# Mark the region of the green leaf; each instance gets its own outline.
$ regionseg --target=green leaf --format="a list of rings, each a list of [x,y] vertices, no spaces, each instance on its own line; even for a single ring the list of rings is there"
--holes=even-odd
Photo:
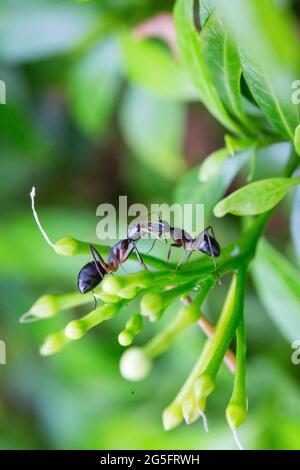
[[[199,171],[201,171],[201,166],[199,166],[186,173],[179,181],[175,189],[174,196],[174,201],[180,203],[204,204],[205,220],[207,222],[211,216],[212,210],[217,201],[222,197],[240,169],[249,161],[249,155],[248,151],[240,153],[237,157],[230,157],[225,160],[214,175],[214,176],[204,182],[199,182]]]
[[[243,107],[240,84],[242,71],[240,59],[234,42],[228,29],[224,27],[224,22],[220,21],[217,8],[208,19],[201,32],[200,38],[204,59],[212,81],[213,82],[218,94],[227,110],[249,129],[253,129],[255,127],[248,118]]]
[[[290,229],[295,250],[297,256],[300,261],[300,235],[299,237],[300,231],[300,187],[297,187],[294,192],[293,198],[293,202],[290,221]],[[296,174],[300,175],[299,174],[299,169]]]
[[[228,213],[240,216],[250,216],[260,214],[269,210],[276,206],[289,190],[295,185],[300,183],[300,177],[296,178],[288,178],[281,177],[277,178],[271,178],[258,181],[249,184],[239,189],[218,203],[214,209],[214,215],[217,217],[222,217]]]
[[[200,21],[202,28],[203,28],[206,22],[216,7],[218,3],[218,0],[200,0],[200,5],[199,9],[200,17]]]
[[[72,4],[39,4],[26,1],[28,2],[19,2],[18,7],[3,3],[0,7],[1,22],[0,23],[0,57],[1,61],[9,63],[28,62],[35,61],[56,54],[68,51],[83,39],[95,25],[96,18],[92,9],[88,5],[83,9],[80,5]]]
[[[296,153],[300,156],[300,124],[296,127],[295,131],[294,140],[294,145]]]
[[[199,171],[199,181],[203,183],[211,179],[219,170],[223,164],[225,160],[229,157],[229,153],[227,148],[223,148],[214,152],[207,157],[206,157],[204,161],[201,165]]]
[[[154,170],[158,174],[170,180],[174,179],[182,171],[184,166],[182,154],[183,136],[185,125],[185,108],[181,103],[168,100],[163,100],[143,90],[131,87],[125,95],[121,109],[120,118],[121,129],[126,140],[127,144],[133,155],[137,158],[150,169]]]
[[[232,136],[228,135],[225,138],[226,147],[215,151],[205,158],[199,169],[199,178],[200,182],[205,182],[212,178],[219,171],[223,164],[226,159],[233,158],[239,158],[239,154],[243,151],[247,150],[252,153],[253,145],[253,141],[249,139],[234,139]]]
[[[263,112],[278,133],[292,141],[294,137],[294,131],[299,122],[298,109],[291,99],[291,84],[294,79],[299,67],[299,49],[294,32],[294,26],[285,11],[278,6],[278,2],[271,0],[255,0],[248,2],[241,0],[223,0],[222,5],[222,15],[234,35],[241,60],[244,77],[253,96]]]
[[[227,128],[233,132],[239,134],[241,133],[239,126],[234,122],[227,112],[222,102],[219,97],[215,87],[209,75],[204,59],[200,41],[200,36],[194,24],[193,9],[194,4],[193,0],[177,0],[175,6],[174,14],[178,43],[182,58],[196,86],[199,90],[202,102],[216,119]]]
[[[186,71],[178,60],[173,57],[171,51],[164,45],[149,39],[143,40],[127,35],[122,40],[126,72],[130,81],[163,98],[167,98],[185,100],[192,100],[199,99],[199,94]]]
[[[72,113],[75,119],[84,132],[91,136],[99,134],[105,130],[113,108],[116,97],[120,89],[121,81],[120,67],[121,61],[119,46],[117,42],[112,37],[94,45],[90,51],[73,66],[70,73],[68,85],[69,93],[69,101]]]
[[[265,240],[261,240],[258,246],[255,259],[252,265],[252,276],[258,295],[268,314],[283,336],[289,341],[300,338],[300,274],[290,263],[287,259],[283,256]]]

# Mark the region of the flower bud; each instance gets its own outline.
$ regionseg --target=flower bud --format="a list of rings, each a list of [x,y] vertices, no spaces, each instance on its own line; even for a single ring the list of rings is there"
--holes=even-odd
[[[87,326],[84,321],[79,320],[75,320],[70,322],[66,325],[64,332],[66,337],[71,340],[77,340],[81,338],[85,334],[87,330]]]
[[[107,303],[117,303],[120,301],[120,297],[116,295],[112,294],[110,294],[101,290],[99,291],[97,291],[97,295],[102,302]]]
[[[183,325],[184,324],[191,324],[195,322],[199,319],[201,313],[199,307],[196,306],[192,304],[187,304],[189,305],[184,305],[181,309],[178,314],[178,316]]]
[[[120,290],[118,294],[121,298],[130,300],[131,298],[132,300],[136,296],[139,289],[137,287],[133,287],[129,286],[129,287],[124,288]]]
[[[163,305],[162,296],[154,293],[148,292],[142,297],[140,306],[141,308],[141,314],[144,316],[149,317],[150,321],[154,321],[160,318],[160,317],[162,313]]]
[[[138,313],[129,318],[130,319],[126,322],[125,329],[119,334],[118,339],[119,343],[123,346],[129,346],[132,342],[135,336],[139,333],[143,326],[143,317]]]
[[[102,322],[111,318],[118,312],[121,307],[121,303],[117,304],[103,304],[99,306],[94,310],[81,318],[77,320],[74,320],[68,323],[65,328],[64,333],[67,338],[71,340],[78,340],[89,330]]]
[[[205,374],[201,376],[195,381],[194,388],[195,392],[197,401],[201,399],[202,397],[206,397],[210,395],[214,389],[215,388],[215,384],[211,377]]]
[[[150,360],[145,353],[141,348],[134,347],[129,349],[124,352],[121,358],[120,363],[120,371],[122,376],[128,380],[133,381],[138,381],[143,379],[149,374],[152,364]]]
[[[163,412],[162,418],[163,424],[163,426],[165,430],[166,431],[170,430],[176,427],[181,423],[183,419],[183,415],[182,410],[180,405],[175,403],[173,403],[167,407]]]
[[[190,395],[183,403],[182,406],[182,410],[183,414],[186,424],[190,424],[196,421],[199,417],[199,411],[198,411],[196,399],[194,395]]]
[[[120,345],[125,347],[128,346],[132,343],[133,339],[133,337],[130,331],[125,329],[118,335],[118,341]]]
[[[63,256],[73,256],[79,254],[81,254],[85,252],[85,243],[79,241],[72,237],[65,237],[55,243],[54,248],[56,253]]]
[[[108,276],[103,279],[101,286],[102,286],[102,291],[109,294],[115,295],[119,295],[120,290],[124,287],[124,281],[122,277],[118,276]]]
[[[247,416],[247,403],[243,404],[232,402],[230,402],[226,409],[226,418],[228,423],[230,427],[238,428],[245,420]]]
[[[138,332],[142,329],[143,325],[143,318],[138,312],[130,317],[126,323],[125,328],[132,331],[137,332]]]
[[[59,310],[59,303],[55,296],[48,295],[44,295],[37,300],[30,309],[30,310],[21,317],[20,322],[23,323],[30,322],[54,316]]]
[[[40,348],[40,355],[45,356],[51,355],[59,351],[65,347],[68,343],[68,339],[64,336],[64,332],[63,331],[59,331],[59,332],[47,336],[44,342]]]

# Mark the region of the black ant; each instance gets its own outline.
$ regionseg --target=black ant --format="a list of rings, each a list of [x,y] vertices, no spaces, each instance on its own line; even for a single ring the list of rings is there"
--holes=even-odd
[[[107,263],[92,244],[89,245],[93,259],[93,261],[88,263],[79,271],[77,284],[79,291],[84,294],[93,290],[103,279],[105,275],[116,271],[128,258],[134,249],[135,250],[139,263],[146,269],[147,269],[135,244],[135,240],[129,236],[129,237],[118,242],[111,248],[108,246],[109,254]],[[96,305],[96,298],[94,294],[95,300],[95,307]]]
[[[78,289],[83,294],[92,291],[103,279],[105,275],[117,271],[119,267],[126,261],[134,249],[139,262],[145,269],[147,269],[136,246],[136,242],[146,233],[158,234],[149,251],[151,251],[156,241],[161,238],[164,233],[170,233],[173,241],[168,251],[167,261],[169,261],[172,247],[183,247],[186,252],[189,252],[187,258],[185,253],[186,261],[188,261],[193,251],[199,251],[212,257],[216,268],[215,257],[220,256],[220,247],[215,237],[213,229],[210,225],[194,239],[188,233],[182,229],[170,226],[168,222],[163,220],[144,223],[139,223],[128,229],[128,238],[122,240],[116,243],[112,248],[108,247],[109,251],[107,264],[94,246],[90,244],[90,249],[93,257],[93,261],[86,264],[80,271],[78,275]],[[183,258],[177,266],[181,265]]]
[[[169,261],[172,247],[183,247],[186,252],[189,252],[187,258],[185,253],[184,257],[188,261],[193,251],[200,251],[205,254],[210,255],[213,259],[216,268],[215,258],[220,256],[221,249],[219,244],[216,239],[212,226],[207,227],[194,239],[184,230],[180,228],[170,226],[170,224],[166,221],[161,219],[157,221],[148,222],[144,225],[140,223],[136,225],[138,233],[158,233],[157,239],[153,243],[150,250],[152,250],[157,240],[161,238],[164,233],[170,233],[173,242],[168,250],[167,261]],[[182,259],[177,267],[182,263],[183,259]]]
[[[93,245],[89,245],[92,254],[93,260],[82,267],[78,275],[77,283],[79,292],[83,294],[90,292],[101,282],[106,274],[117,271],[118,267],[127,260],[132,251],[135,250],[138,259],[141,265],[146,269],[147,269],[134,242],[140,238],[139,231],[135,229],[132,234],[128,233],[127,239],[122,240],[114,245],[112,249],[108,246],[109,252],[108,263],[106,263]],[[55,250],[56,248],[54,243],[50,239],[40,223],[35,207],[35,198],[36,192],[33,186],[30,195],[33,215],[40,231],[47,243]],[[96,297],[94,294],[95,302],[96,307]]]
[[[103,259],[94,246],[90,244],[89,246],[94,260],[90,262],[83,266],[79,272],[77,281],[78,289],[82,295],[93,290],[103,279],[107,271],[104,267],[105,263]]]

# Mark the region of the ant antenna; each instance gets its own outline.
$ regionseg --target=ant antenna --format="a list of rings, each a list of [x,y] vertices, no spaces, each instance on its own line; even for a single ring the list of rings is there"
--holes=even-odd
[[[100,297],[98,295],[93,292],[92,293],[94,300],[94,311],[97,307],[98,305],[98,300],[96,300]]]
[[[203,232],[206,232],[207,236],[207,239],[209,246],[211,257],[213,260],[214,265],[215,269],[215,274],[218,276],[217,269],[216,261],[213,252],[209,235],[206,228],[206,230]],[[218,278],[217,276],[217,281],[220,286],[221,284],[221,280],[220,282],[219,276]],[[213,237],[214,235],[214,233],[212,227],[208,227],[212,230]]]
[[[35,198],[36,192],[35,187],[32,187],[32,189],[30,193],[31,203],[32,210],[35,220],[40,231],[42,235],[48,244],[54,249],[55,249],[55,246],[51,241],[47,235],[40,222],[36,211],[35,208]]]

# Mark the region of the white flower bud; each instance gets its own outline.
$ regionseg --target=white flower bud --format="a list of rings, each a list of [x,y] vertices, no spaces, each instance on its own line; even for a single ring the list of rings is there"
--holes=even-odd
[[[121,358],[120,363],[120,371],[122,376],[128,380],[133,381],[138,381],[144,379],[148,374],[151,368],[152,364],[150,360],[145,353],[141,348],[134,347],[129,349],[124,352]]]

